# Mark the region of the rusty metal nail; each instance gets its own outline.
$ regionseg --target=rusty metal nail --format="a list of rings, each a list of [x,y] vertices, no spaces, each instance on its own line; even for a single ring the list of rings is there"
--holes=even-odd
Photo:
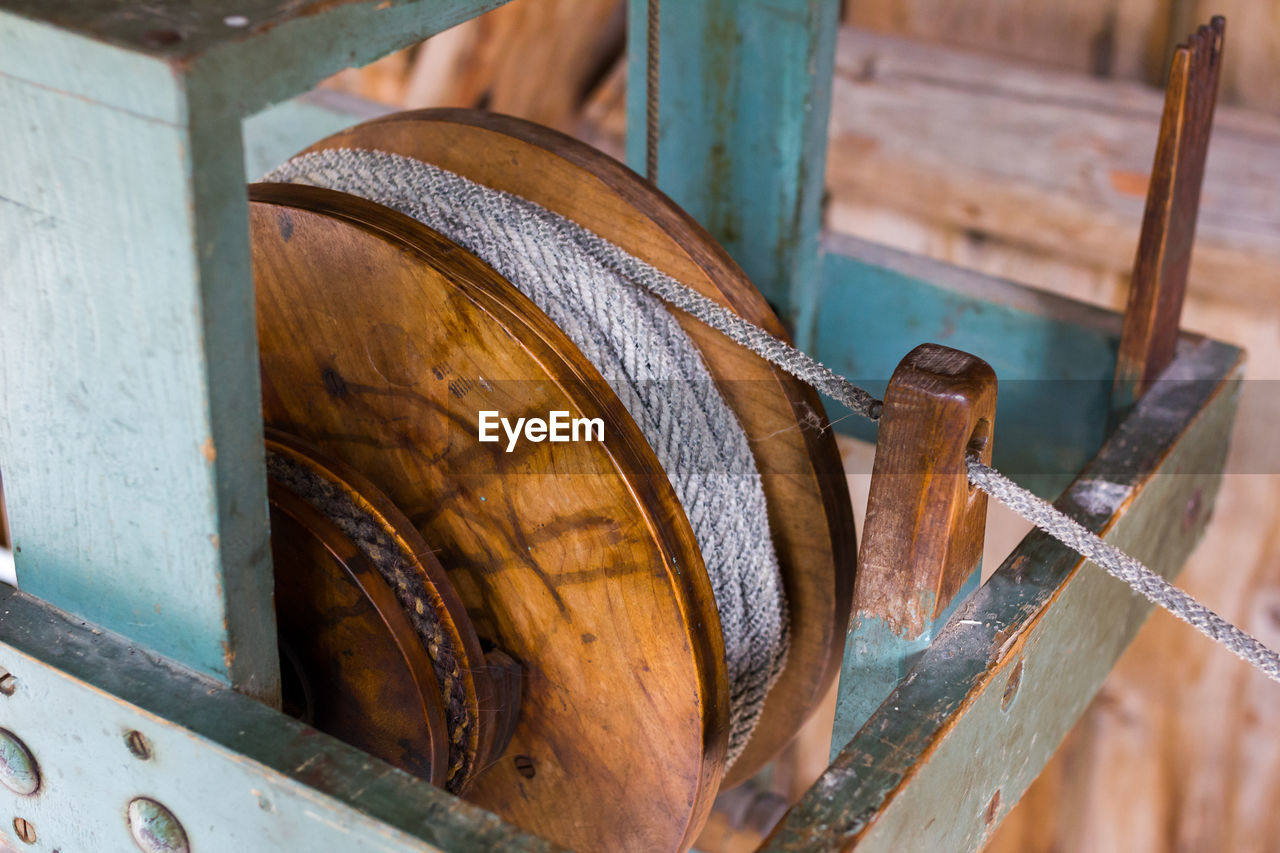
[[[126,744],[131,754],[141,760],[148,760],[151,756],[151,749],[148,740],[141,733],[136,730],[131,730],[126,733]]]
[[[163,28],[145,30],[142,34],[142,39],[144,43],[154,47],[163,47],[173,45],[183,40],[183,34],[175,29]]]
[[[27,796],[34,794],[40,788],[40,776],[38,764],[30,751],[22,740],[6,729],[0,729],[0,784],[16,794]]]
[[[14,830],[18,838],[26,844],[34,844],[37,839],[34,825],[25,819],[20,817],[15,817],[13,821]]]
[[[189,853],[189,843],[184,829],[172,812],[158,802],[149,798],[141,797],[132,800],[127,807],[127,815],[130,831],[136,845],[145,853]]]
[[[985,810],[984,819],[987,826],[990,826],[994,821],[999,811],[1001,796],[1001,792],[998,788],[991,798]]]
[[[1023,661],[1019,660],[1013,669],[1005,686],[1002,698],[1002,710],[1007,711],[1012,703],[1020,687],[1021,678],[1023,673]]]
[[[17,678],[11,673],[4,670],[0,670],[0,694],[6,696],[10,696],[14,695],[17,685]]]
[[[520,775],[526,778],[533,778],[536,772],[533,760],[529,755],[516,755],[514,759],[515,768]]]

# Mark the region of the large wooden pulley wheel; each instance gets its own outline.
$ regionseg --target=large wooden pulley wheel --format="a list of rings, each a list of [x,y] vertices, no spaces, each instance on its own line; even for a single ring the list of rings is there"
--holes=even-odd
[[[418,590],[473,680],[456,695],[482,698],[473,705],[450,700],[438,654],[405,648],[430,633],[413,620],[415,601],[359,542],[360,524],[333,525],[305,476],[273,488],[273,550],[295,589],[307,573],[365,603],[370,665],[378,673],[363,680],[332,668],[327,678],[352,694],[336,732],[539,835],[577,849],[674,849],[691,844],[720,786],[745,780],[779,752],[812,711],[839,669],[856,556],[849,502],[833,437],[812,425],[820,406],[813,392],[691,318],[678,316],[747,434],[764,484],[770,526],[789,603],[791,651],[750,741],[727,775],[724,770],[729,699],[720,620],[697,542],[670,483],[636,424],[590,362],[532,301],[469,252],[402,214],[349,195],[298,185],[255,185],[251,215],[266,423],[276,433],[272,449],[341,491],[407,547],[396,565],[412,565]],[[641,178],[595,150],[541,127],[491,114],[448,110],[402,114],[361,125],[312,147],[376,149],[432,163],[480,183],[525,197],[584,226],[776,334],[783,330],[757,291],[706,233]],[[502,444],[477,442],[480,412],[562,412],[605,422],[603,442]],[[345,642],[295,593],[286,651],[314,671]],[[362,729],[359,707],[397,707],[395,721],[372,716]],[[281,614],[292,605],[278,580]]]

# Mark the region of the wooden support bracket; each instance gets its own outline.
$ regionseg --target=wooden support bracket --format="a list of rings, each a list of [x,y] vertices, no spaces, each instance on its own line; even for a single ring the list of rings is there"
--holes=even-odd
[[[965,463],[966,453],[977,452],[985,462],[990,462],[997,387],[995,373],[988,364],[975,356],[935,344],[917,346],[897,367],[885,394],[854,592],[852,625],[848,640],[832,747],[837,753],[904,676],[949,614],[957,594],[980,570],[987,502],[986,495],[969,486]]]

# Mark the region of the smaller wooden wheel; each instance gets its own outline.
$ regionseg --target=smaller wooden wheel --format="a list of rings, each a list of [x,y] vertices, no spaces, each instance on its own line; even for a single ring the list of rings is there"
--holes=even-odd
[[[273,557],[276,568],[276,601],[286,711],[397,766],[454,791],[462,790],[476,771],[504,748],[518,707],[518,695],[497,694],[471,622],[428,545],[388,498],[362,476],[294,436],[268,429],[267,442]]]

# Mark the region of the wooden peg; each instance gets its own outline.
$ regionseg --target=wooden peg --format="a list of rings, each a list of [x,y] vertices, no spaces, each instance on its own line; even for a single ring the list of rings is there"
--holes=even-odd
[[[850,740],[910,670],[948,614],[950,604],[981,564],[987,503],[985,494],[968,486],[965,455],[976,451],[985,463],[990,461],[996,398],[996,377],[990,365],[975,356],[935,344],[922,344],[905,357],[893,374],[884,399],[854,593],[851,627],[847,637],[832,735],[833,757]]]
[[[969,485],[965,465],[966,453],[977,452],[985,462],[990,460],[997,385],[995,373],[988,364],[975,356],[935,344],[924,344],[914,349],[897,367],[887,389],[879,431],[854,596],[854,612],[860,620],[875,619],[890,627],[894,634],[908,641],[925,636],[979,564],[983,546],[987,496]]]
[[[1172,359],[1176,343],[1198,211],[1199,200],[1221,67],[1225,20],[1218,15],[1177,48],[1173,56],[1161,127],[1125,314],[1113,389],[1113,417],[1118,417],[1128,410]]]

